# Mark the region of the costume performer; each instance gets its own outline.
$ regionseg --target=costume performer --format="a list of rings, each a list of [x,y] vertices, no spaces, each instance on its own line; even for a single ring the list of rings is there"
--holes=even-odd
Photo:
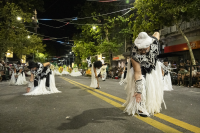
[[[63,70],[61,74],[64,75],[70,74],[69,73],[67,70],[67,69],[66,65],[63,65]]]
[[[29,64],[28,68],[31,69],[31,76],[29,84],[28,83],[27,93],[23,94],[24,95],[39,95],[55,93],[60,93],[60,91],[56,88],[55,83],[55,78],[53,73],[52,75],[52,72],[50,68],[50,63],[48,62],[43,64],[39,62],[37,63],[30,61]]]
[[[107,66],[107,64],[104,64],[101,68],[102,81],[105,81],[107,76],[106,70]]]
[[[24,70],[23,66],[22,66],[20,61],[18,61],[17,64],[14,64],[14,70],[11,77],[10,84],[13,85],[25,85],[29,82],[26,81],[25,74],[23,68]]]
[[[98,78],[98,76],[100,72],[101,69],[100,69],[102,66],[102,62],[101,61],[97,61],[92,64],[91,73],[92,73],[91,76],[91,82],[90,87],[98,89],[100,89]]]
[[[81,71],[80,73],[77,66],[75,66],[70,74],[70,75],[75,77],[78,76],[82,76]]]
[[[121,77],[121,81],[118,83],[121,85],[125,83],[126,81],[127,69],[127,65],[128,63],[126,61],[125,66]]]
[[[164,78],[164,91],[169,91],[173,90],[172,85],[170,73],[169,68],[170,70],[169,66],[169,62],[168,59],[165,59],[162,65],[162,70]]]
[[[62,75],[59,71],[59,67],[56,65],[55,64],[54,75],[57,75],[62,76]]]
[[[127,92],[127,98],[125,103],[124,104],[125,108],[124,112],[126,112],[130,115],[135,115],[135,112],[136,113],[141,116],[146,117],[154,114],[155,113],[159,113],[161,109],[161,105],[164,101],[163,96],[163,80],[162,75],[161,64],[162,63],[157,60],[157,56],[159,53],[158,49],[159,41],[160,36],[158,32],[154,33],[154,35],[152,36],[148,36],[146,32],[141,32],[136,39],[133,44],[131,54],[131,58],[128,62],[127,77],[127,84],[125,88]],[[130,69],[131,65],[132,63],[132,69],[131,67]]]

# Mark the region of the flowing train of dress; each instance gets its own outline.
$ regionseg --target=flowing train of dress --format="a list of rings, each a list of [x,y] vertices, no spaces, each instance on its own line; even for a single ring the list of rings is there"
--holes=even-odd
[[[161,109],[161,105],[164,101],[163,94],[164,96],[162,74],[161,67],[161,63],[157,61],[155,70],[151,70],[153,71],[149,74],[147,72],[146,78],[142,77],[142,84],[145,89],[143,89],[142,95],[141,97],[142,99],[140,103],[137,103],[135,97],[133,97],[133,96],[135,92],[135,87],[134,71],[132,67],[130,70],[130,61],[129,59],[128,64],[127,79],[127,83],[125,87],[126,93],[127,93],[127,97],[126,101],[123,105],[125,108],[124,112],[126,112],[130,115],[135,115],[135,113],[139,113],[136,111],[140,110],[146,114],[152,115],[155,113],[159,113],[162,108]]]
[[[97,80],[95,76],[94,69],[94,65],[92,65],[91,70],[91,82],[90,87],[95,88],[97,88],[98,87]],[[97,69],[96,67],[96,71],[97,75],[100,73],[100,69]]]
[[[74,68],[70,74],[70,75],[75,77],[78,76],[82,76],[82,75],[78,70],[78,68]]]
[[[168,74],[164,76],[164,91],[172,91],[173,90],[172,85],[170,73],[168,73]]]

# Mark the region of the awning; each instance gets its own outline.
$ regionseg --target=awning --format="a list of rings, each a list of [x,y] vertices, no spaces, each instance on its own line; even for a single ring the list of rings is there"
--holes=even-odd
[[[164,54],[159,54],[158,57],[159,58],[174,57],[181,56],[183,55],[172,53],[162,53]]]

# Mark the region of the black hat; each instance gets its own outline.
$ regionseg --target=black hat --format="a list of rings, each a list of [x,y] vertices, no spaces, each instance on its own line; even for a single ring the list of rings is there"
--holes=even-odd
[[[30,69],[36,67],[37,67],[37,63],[33,62],[34,61],[29,61],[28,65],[29,63],[28,68]]]
[[[18,66],[18,64],[21,65],[21,62],[19,60],[17,63]]]

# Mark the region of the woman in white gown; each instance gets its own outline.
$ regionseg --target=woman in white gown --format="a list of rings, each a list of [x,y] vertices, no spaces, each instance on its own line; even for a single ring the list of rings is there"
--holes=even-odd
[[[23,65],[22,66],[20,61],[18,61],[17,64],[14,64],[14,70],[11,77],[10,84],[13,85],[25,85],[29,82],[26,81]]]
[[[81,72],[79,72],[78,67],[74,67],[76,68],[73,68],[72,73],[71,71],[70,75],[75,77],[78,76],[82,76]]]
[[[164,89],[162,73],[161,66],[162,63],[157,60],[157,56],[159,53],[159,48],[158,48],[160,36],[158,32],[154,33],[154,35],[152,36],[148,36],[146,32],[141,32],[136,39],[133,44],[131,54],[131,58],[128,62],[127,80],[127,84],[125,88],[127,92],[127,98],[125,103],[124,104],[125,108],[124,112],[126,112],[130,115],[135,115],[135,112],[136,113],[141,116],[146,117],[152,115],[154,115],[154,113],[159,113],[161,109],[161,104],[164,103],[164,93],[163,89]]]
[[[63,75],[59,72],[59,68],[56,64],[54,71],[54,75],[62,76]]]
[[[67,69],[66,65],[63,65],[63,70],[61,74],[64,75],[68,75],[69,73],[67,70]]]
[[[97,89],[100,89],[98,78],[98,76],[100,72],[102,66],[102,62],[101,61],[97,61],[93,63],[91,69],[91,74],[92,72],[91,77],[91,82],[90,87]]]
[[[50,67],[51,64],[48,62],[43,64],[39,62],[37,63],[30,61],[29,64],[28,68],[31,69],[31,76],[29,84],[28,83],[27,93],[23,94],[24,95],[41,95],[55,93],[59,93],[62,91],[59,91],[56,87],[55,83],[55,79],[54,75],[51,70]]]
[[[169,70],[170,68],[169,69],[169,64],[168,59],[165,59],[162,65],[162,70],[164,78],[163,81],[164,79],[164,91],[169,91],[173,90],[172,85],[171,78]]]

